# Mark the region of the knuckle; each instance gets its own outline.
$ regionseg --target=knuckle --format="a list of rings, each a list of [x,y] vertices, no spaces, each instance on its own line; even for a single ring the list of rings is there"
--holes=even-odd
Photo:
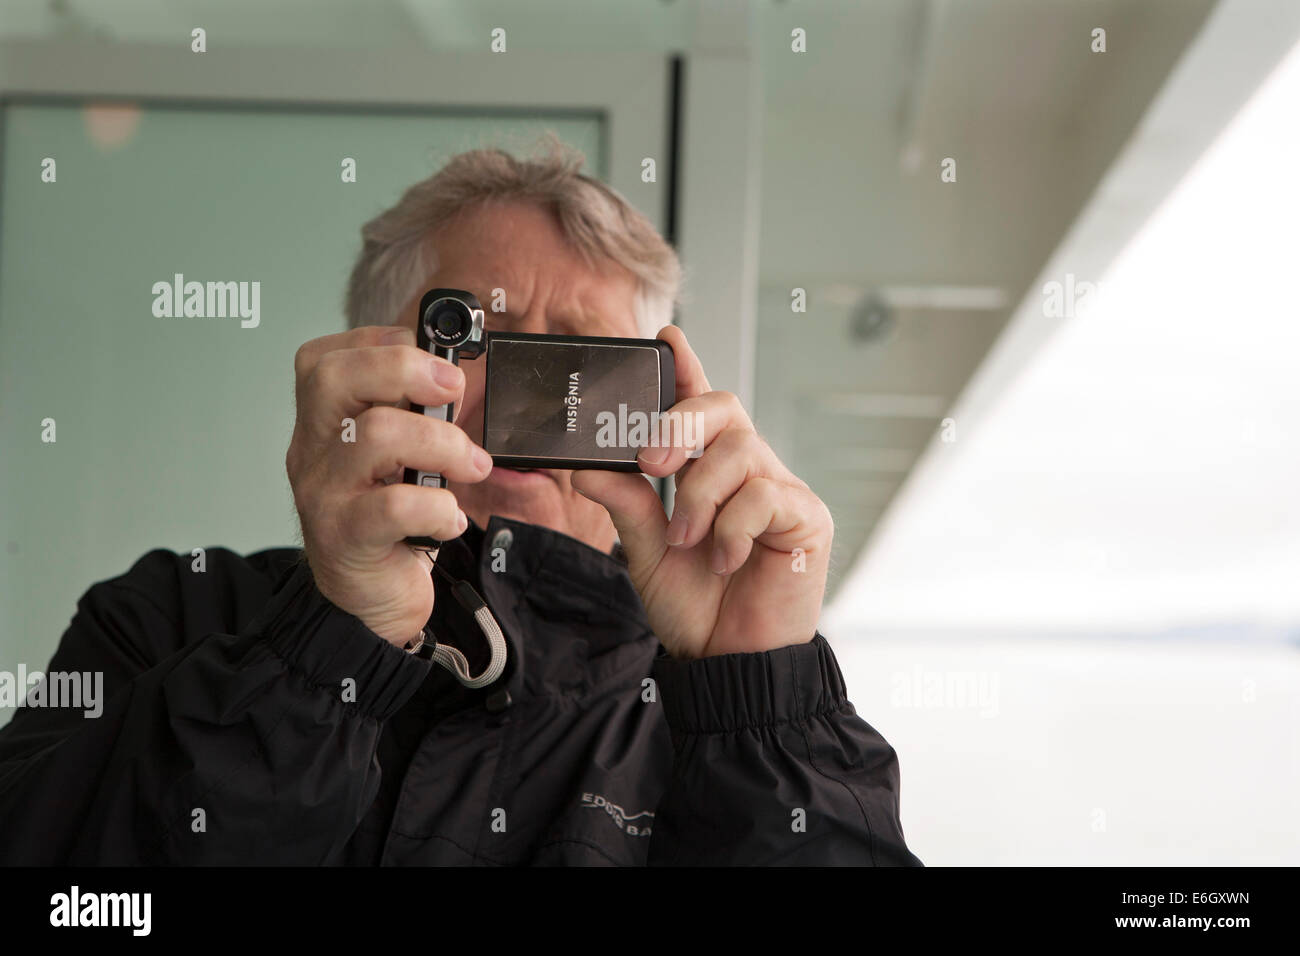
[[[419,444],[436,452],[440,452],[447,447],[449,439],[454,441],[456,436],[448,436],[447,427],[455,428],[448,423],[424,416],[419,416],[416,428],[417,440]]]
[[[830,509],[822,499],[805,486],[789,492],[799,495],[798,510],[804,523],[819,537],[830,539],[834,532],[834,519]]]
[[[294,355],[294,369],[296,378],[301,379],[307,376],[314,366],[314,344],[316,340],[311,340],[299,346]]]
[[[453,493],[448,489],[433,489],[434,493],[428,496],[429,504],[429,513],[438,519],[448,521],[454,518],[459,509],[458,503]]]
[[[310,500],[311,489],[316,482],[312,479],[316,472],[311,466],[311,462],[306,453],[297,445],[291,445],[285,456],[286,472],[296,507],[300,514],[305,511]]]
[[[751,493],[757,503],[766,508],[774,508],[779,505],[783,496],[783,491],[776,482],[764,477],[752,478],[748,486],[752,489]]]
[[[338,352],[328,352],[318,360],[308,376],[306,383],[309,394],[315,399],[334,393],[339,387],[343,378],[341,363]]]
[[[743,405],[737,394],[731,391],[721,390],[714,393],[722,405],[733,412],[738,411],[744,413]]]
[[[740,512],[736,507],[724,507],[714,518],[712,530],[715,541],[722,541],[734,537],[742,523]]]
[[[827,537],[833,537],[835,529],[834,517],[828,506],[819,498],[817,498],[818,514],[818,523],[821,530],[825,533]]]
[[[403,423],[395,413],[405,414],[402,410],[386,406],[373,406],[359,414],[356,419],[358,438],[374,446],[388,447],[399,441],[404,430]]]
[[[400,372],[406,382],[415,382],[428,377],[429,367],[431,360],[429,355],[414,348],[402,348],[398,359]]]
[[[455,424],[434,419],[423,418],[425,442],[447,461],[460,460],[468,455],[471,442],[466,432]]]
[[[387,524],[400,523],[408,511],[407,497],[407,490],[410,486],[396,484],[377,490],[378,499],[376,503],[376,510],[381,521]]]

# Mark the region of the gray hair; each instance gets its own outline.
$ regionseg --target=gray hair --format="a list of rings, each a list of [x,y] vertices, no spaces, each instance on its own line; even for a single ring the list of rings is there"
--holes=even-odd
[[[552,212],[566,240],[589,266],[611,261],[632,273],[638,284],[637,323],[641,335],[651,337],[671,321],[681,285],[681,268],[676,254],[648,220],[612,188],[580,172],[585,157],[548,134],[536,158],[518,159],[499,149],[474,150],[457,155],[432,176],[408,188],[397,204],[362,226],[363,248],[351,272],[346,295],[346,311],[349,327],[392,324],[436,268],[431,240],[432,233],[464,210],[485,202],[514,200],[534,203]]]

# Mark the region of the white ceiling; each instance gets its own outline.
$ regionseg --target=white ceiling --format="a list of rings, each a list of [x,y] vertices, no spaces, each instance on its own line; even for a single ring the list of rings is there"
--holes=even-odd
[[[869,628],[917,631],[1146,632],[1253,640],[1294,638],[1300,614],[1300,553],[1295,546],[1300,513],[1291,490],[1300,482],[1300,451],[1290,438],[1300,406],[1293,361],[1297,348],[1296,308],[1268,277],[1290,274],[1296,244],[1287,238],[1300,207],[1300,187],[1270,172],[1275,159],[1300,149],[1294,116],[1300,95],[1300,9],[1264,0],[1230,0],[1218,6],[1042,272],[953,412],[960,424],[960,441],[931,443],[830,614],[837,632]],[[1048,315],[1036,285],[1069,272],[1097,282],[1101,291],[1083,315]],[[1116,236],[1131,236],[1116,257]]]
[[[977,3],[896,1],[875,3],[761,4],[758,34],[765,100],[760,261],[761,281],[757,416],[771,443],[829,503],[838,523],[834,582],[861,548],[947,412],[987,353],[1016,304],[1071,224],[1213,4],[1206,0],[1168,0],[1142,3],[1005,0]],[[969,287],[1001,308],[899,307],[892,326],[874,342],[855,341],[850,332],[854,298],[901,288],[916,291]],[[809,291],[809,314],[792,317],[789,296],[796,286]],[[802,56],[788,54],[790,29],[805,28],[810,52]],[[941,183],[938,165],[949,156],[957,161],[957,182]],[[1107,29],[1107,53],[1090,52],[1091,29]]]

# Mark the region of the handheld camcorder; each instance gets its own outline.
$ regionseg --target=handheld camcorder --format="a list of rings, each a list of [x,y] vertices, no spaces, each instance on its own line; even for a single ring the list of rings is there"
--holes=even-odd
[[[486,354],[483,446],[498,467],[525,470],[540,468],[638,471],[637,456],[639,449],[662,439],[663,417],[675,400],[675,364],[670,345],[655,339],[554,335],[485,331],[484,310],[475,296],[463,290],[433,289],[422,296],[417,331],[417,346],[454,364]],[[405,482],[428,487],[445,487],[443,475],[407,468]],[[448,423],[454,420],[454,406],[411,406],[411,410]],[[433,538],[407,538],[413,546],[434,549],[441,544]]]

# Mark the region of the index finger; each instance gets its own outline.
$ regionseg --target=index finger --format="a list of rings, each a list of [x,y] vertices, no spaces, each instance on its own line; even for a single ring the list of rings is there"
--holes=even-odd
[[[658,334],[657,338],[669,344],[673,351],[676,381],[675,403],[712,391],[699,358],[690,345],[683,331],[674,325],[665,326]]]
[[[304,380],[315,368],[322,357],[329,352],[342,349],[351,349],[382,345],[415,344],[415,332],[402,326],[362,326],[339,333],[332,334],[313,339],[300,346],[294,358],[295,374],[299,381]]]

